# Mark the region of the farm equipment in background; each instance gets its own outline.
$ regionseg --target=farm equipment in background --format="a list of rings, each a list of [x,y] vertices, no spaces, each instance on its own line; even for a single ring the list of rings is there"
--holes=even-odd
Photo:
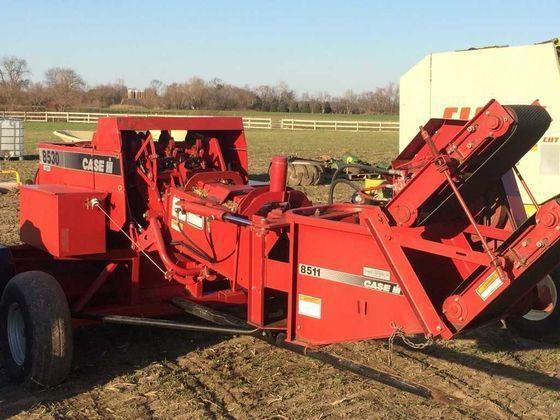
[[[340,158],[333,158],[329,156],[322,156],[318,159],[308,159],[295,156],[288,156],[288,177],[287,186],[292,187],[301,186],[320,185],[331,181],[334,175],[340,167],[345,166],[344,172],[340,174],[346,179],[355,180],[366,179],[370,174],[353,165],[347,166],[350,164],[360,164],[365,166],[370,164],[351,154],[345,154]]]
[[[20,234],[23,245],[1,250],[3,260],[13,273],[4,272],[5,285],[1,301],[2,341],[8,371],[16,380],[48,385],[62,381],[68,373],[72,355],[72,327],[98,322],[151,326],[225,334],[248,334],[364,375],[367,368],[312,349],[321,345],[359,340],[388,338],[400,334],[421,334],[428,340],[447,340],[492,321],[522,313],[540,303],[534,292],[536,283],[556,267],[560,253],[560,201],[552,198],[527,219],[511,169],[534,145],[550,125],[550,115],[540,106],[503,106],[492,100],[470,121],[431,118],[388,168],[367,166],[392,190],[392,197],[367,204],[337,203],[314,206],[303,193],[286,187],[288,160],[280,155],[271,159],[269,185],[248,185],[247,146],[240,117],[139,118],[101,118],[91,142],[74,144],[40,143],[37,183],[20,188]],[[411,392],[423,392],[386,373],[376,372],[369,376]],[[186,312],[213,323],[189,323],[161,318]],[[170,137],[169,130],[188,130],[184,141]],[[228,316],[228,308],[241,310],[243,321]],[[162,130],[158,139],[152,137],[151,130]]]
[[[520,181],[518,183],[526,210],[531,215],[538,207],[534,203],[542,203],[557,195],[560,181],[560,40],[552,39],[547,41],[525,46],[497,46],[431,54],[420,61],[400,78],[400,111],[399,150],[405,149],[411,136],[415,134],[419,125],[431,118],[450,118],[468,121],[479,110],[480,105],[492,97],[503,103],[531,104],[536,102],[546,108],[554,120],[539,140],[519,162],[517,166],[527,182],[532,186],[532,196],[526,193]],[[546,304],[518,319],[515,323],[523,335],[533,338],[541,338],[544,332],[554,328],[560,330],[560,305],[555,305],[560,292],[560,272],[546,277],[537,289],[544,301],[551,301],[555,304]]]

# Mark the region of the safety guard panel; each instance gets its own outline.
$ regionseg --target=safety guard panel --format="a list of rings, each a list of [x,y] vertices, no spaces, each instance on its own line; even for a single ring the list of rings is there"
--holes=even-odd
[[[295,231],[297,236],[295,312],[295,340],[299,342],[318,345],[322,344],[383,337],[390,335],[393,329],[392,322],[400,326],[410,333],[415,333],[423,331],[417,319],[373,239],[364,226],[346,221],[328,220],[320,220],[310,217],[296,217],[297,225]]]

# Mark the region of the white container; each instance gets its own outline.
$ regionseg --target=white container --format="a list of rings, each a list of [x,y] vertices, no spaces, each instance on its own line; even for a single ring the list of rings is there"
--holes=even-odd
[[[0,119],[0,158],[18,158],[22,161],[24,152],[23,145],[24,136],[23,131],[23,121],[14,119]]]

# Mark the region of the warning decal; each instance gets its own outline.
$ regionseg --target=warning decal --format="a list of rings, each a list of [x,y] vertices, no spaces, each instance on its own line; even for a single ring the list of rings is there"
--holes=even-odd
[[[321,299],[319,298],[302,294],[298,294],[298,314],[318,319],[321,319]]]
[[[503,285],[503,281],[499,277],[497,271],[493,271],[476,289],[476,292],[483,301],[486,301],[495,291],[499,289],[499,287]]]

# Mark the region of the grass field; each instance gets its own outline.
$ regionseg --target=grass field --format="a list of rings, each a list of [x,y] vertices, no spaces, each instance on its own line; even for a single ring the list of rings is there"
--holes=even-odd
[[[326,131],[300,131],[251,129],[246,131],[251,163],[251,173],[259,173],[266,170],[270,156],[274,154],[298,155],[303,157],[316,158],[323,155],[339,156],[347,152],[352,153],[372,162],[386,162],[397,152],[397,133],[358,132]],[[31,122],[26,122],[24,126],[24,146],[27,154],[34,154],[37,143],[41,141],[58,139],[52,132],[56,130],[94,130],[96,125],[87,123]]]

